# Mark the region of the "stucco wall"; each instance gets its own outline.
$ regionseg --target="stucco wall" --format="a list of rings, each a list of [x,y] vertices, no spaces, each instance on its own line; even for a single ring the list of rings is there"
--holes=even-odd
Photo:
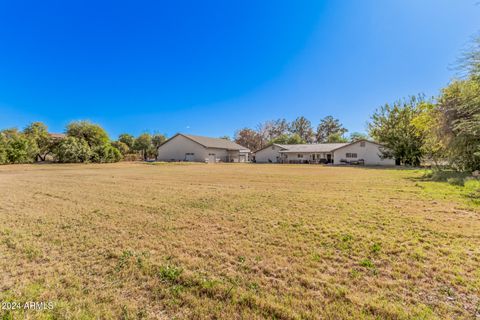
[[[178,135],[159,147],[157,160],[162,161],[186,161],[186,153],[194,153],[193,157],[193,161],[204,162],[208,155],[207,149],[199,144],[181,135]]]
[[[255,161],[258,163],[266,163],[270,162],[269,159],[274,163],[278,162],[277,159],[280,158],[280,153],[278,152],[282,149],[280,147],[272,145],[272,146],[263,149],[255,153]]]
[[[227,161],[240,162],[239,151],[229,151],[225,149],[210,148],[206,148],[199,144],[181,135],[178,135],[159,147],[157,160],[162,161],[186,161],[187,159],[186,153],[193,153],[193,156],[189,156],[189,161],[202,162],[225,162]],[[248,159],[248,155],[242,152],[242,160]]]
[[[365,161],[365,165],[395,165],[395,159],[381,159],[380,154],[381,156],[380,146],[374,143],[366,141],[364,147],[361,146],[361,141],[358,142],[353,144],[334,151],[334,164],[341,164],[340,160],[344,159],[349,161],[362,159]],[[358,157],[354,158],[347,158],[346,155],[348,153],[356,153]]]

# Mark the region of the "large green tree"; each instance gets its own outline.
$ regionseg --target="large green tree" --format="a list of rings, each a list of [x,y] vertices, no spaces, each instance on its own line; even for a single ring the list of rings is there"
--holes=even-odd
[[[371,117],[371,121],[368,126],[369,130],[369,135],[385,146],[382,150],[383,157],[388,158],[394,158],[402,164],[415,166],[420,164],[422,159],[423,153],[422,147],[424,142],[423,137],[419,135],[412,121],[420,112],[419,105],[424,103],[424,98],[421,96],[412,96],[412,97],[398,101],[392,104],[386,104],[378,109]]]
[[[449,86],[443,89],[441,95],[438,100],[437,110],[440,114],[439,136],[443,142],[446,148],[446,152],[452,165],[459,170],[469,171],[480,170],[480,80],[473,76],[469,79],[452,82]]]
[[[27,138],[31,140],[37,146],[38,152],[36,155],[37,160],[45,161],[47,155],[52,152],[52,148],[54,143],[53,139],[49,135],[47,126],[41,122],[33,122],[24,129],[23,132]]]
[[[108,144],[110,140],[109,139],[108,135],[104,129],[98,125],[92,123],[88,121],[75,121],[68,124],[66,132],[68,136],[77,138],[85,140],[90,147],[90,148],[101,145]]]
[[[3,151],[1,151],[4,163],[30,163],[35,161],[35,157],[38,153],[38,148],[34,141],[25,136],[26,135],[16,129],[6,129],[8,130],[3,130],[0,134],[2,138]]]
[[[441,114],[434,103],[428,102],[418,104],[418,112],[411,122],[415,128],[417,137],[422,139],[421,151],[426,161],[430,161],[434,166],[438,168],[445,158],[445,146],[440,135],[440,126]]]
[[[134,143],[134,149],[142,153],[143,158],[145,161],[148,160],[148,155],[152,148],[152,136],[148,133],[144,133],[137,137]]]
[[[352,132],[349,137],[349,141],[352,142],[358,141],[361,140],[366,140],[368,139],[368,135],[360,132]]]
[[[55,157],[58,162],[65,163],[81,163],[90,162],[92,158],[92,151],[85,139],[78,138],[73,136],[67,136],[66,138],[61,140],[58,144],[55,149]]]
[[[300,135],[296,134],[290,134],[292,135],[287,134],[283,134],[279,136],[270,141],[270,143],[283,144],[305,144],[306,142],[305,140],[300,137]]]
[[[128,146],[128,147],[132,152],[133,150],[135,141],[135,137],[133,135],[126,133],[122,133],[124,134],[120,134],[118,140]]]
[[[304,140],[308,142],[313,142],[314,138],[314,134],[311,123],[308,119],[303,116],[301,116],[297,118],[290,124],[289,131],[293,134],[297,134]]]
[[[349,130],[345,129],[338,119],[336,119],[331,116],[327,116],[321,120],[317,128],[316,137],[316,141],[320,143],[329,143],[341,141],[347,141],[342,136]]]
[[[90,158],[79,162],[83,162],[89,161],[102,163],[105,162],[115,162],[121,160],[121,154],[118,149],[111,145],[107,132],[99,125],[86,121],[75,121],[68,124],[66,132],[68,137],[75,138],[79,141],[70,140],[62,145],[58,150],[69,152],[72,150],[77,150],[82,153],[72,162],[78,162],[79,159],[84,159],[85,154],[87,154],[84,149],[83,141],[88,145],[90,152]],[[69,158],[69,157],[62,157],[65,159]]]

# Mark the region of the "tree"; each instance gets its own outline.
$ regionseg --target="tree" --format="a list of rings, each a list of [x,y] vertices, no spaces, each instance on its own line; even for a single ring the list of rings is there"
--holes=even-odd
[[[108,135],[104,129],[98,125],[92,123],[88,121],[75,121],[67,125],[67,135],[73,137],[80,139],[84,139],[86,141],[90,148],[97,146],[108,144],[110,140],[109,139]]]
[[[464,53],[459,62],[459,67],[465,71],[466,71],[466,78],[476,81],[480,81],[480,35],[473,40],[471,48]]]
[[[344,136],[337,133],[338,134],[331,134],[328,138],[326,142],[327,143],[344,143],[348,142],[348,139],[344,137]]]
[[[316,141],[321,143],[338,141],[339,140],[345,140],[341,138],[348,130],[344,128],[338,119],[335,119],[331,116],[327,116],[321,120],[317,128],[316,137]]]
[[[368,135],[363,133],[357,132],[353,132],[350,134],[349,141],[351,142],[355,142],[361,140],[368,140]]]
[[[245,147],[253,151],[260,149],[266,144],[266,141],[264,141],[260,134],[254,130],[247,128],[245,128],[240,130],[235,133],[235,142],[240,145]]]
[[[289,131],[289,126],[288,122],[284,119],[276,119],[278,120],[267,121],[258,125],[257,130],[260,135],[264,141],[271,141],[276,138],[283,135],[288,135]]]
[[[424,99],[421,95],[417,97],[413,96],[408,99],[401,100],[391,104],[386,104],[378,109],[371,117],[371,121],[368,126],[370,136],[385,146],[382,150],[383,157],[388,158],[394,158],[402,164],[411,165],[415,166],[420,164],[423,154],[423,137],[419,135],[412,121],[419,113],[419,104],[424,103]]]
[[[130,153],[130,148],[123,142],[119,141],[115,141],[111,143],[111,145],[119,150],[123,157],[124,156]]]
[[[0,164],[4,164],[8,163],[7,154],[7,142],[6,138],[3,133],[4,132],[0,132]]]
[[[286,134],[283,134],[279,136],[270,141],[271,144],[275,143],[278,144],[304,144],[307,142],[304,140],[297,134],[290,135]]]
[[[123,143],[128,146],[129,150],[132,151],[134,146],[135,140],[134,136],[130,134],[126,133],[124,133],[119,135],[118,141]]]
[[[140,151],[142,154],[145,161],[148,160],[148,153],[150,149],[151,151],[152,142],[152,138],[150,134],[146,133],[144,133],[135,139],[134,146],[134,150]]]
[[[289,127],[289,131],[293,134],[297,134],[304,140],[310,143],[314,141],[314,135],[311,123],[309,120],[302,116],[297,118],[291,123]]]
[[[417,136],[423,140],[423,143],[421,147],[422,153],[427,159],[432,161],[438,169],[440,160],[444,159],[446,154],[444,145],[441,138],[440,127],[441,115],[435,104],[429,102],[419,103],[418,109],[418,113],[412,120],[412,125],[415,127]]]
[[[474,76],[469,79],[453,82],[443,90],[437,105],[437,109],[440,114],[440,129],[439,134],[446,148],[447,154],[451,163],[457,170],[468,171],[480,170],[480,78],[478,81]]]
[[[33,143],[35,143],[38,150],[38,152],[36,155],[37,160],[45,161],[46,156],[52,151],[53,144],[53,140],[51,139],[46,125],[41,122],[33,122],[25,128],[23,132],[28,139],[32,140]]]
[[[24,134],[16,129],[8,129],[0,132],[1,137],[2,149],[1,154],[2,152],[3,163],[30,163],[34,162],[36,154],[38,153],[38,149],[36,145],[32,140],[27,138]]]
[[[67,163],[80,163],[89,162],[92,156],[92,152],[86,140],[71,136],[67,136],[66,138],[61,140],[58,144],[55,151],[55,157],[58,162]]]
[[[92,150],[91,161],[97,163],[108,163],[117,162],[121,160],[122,159],[122,155],[120,151],[116,148],[110,144],[102,144],[104,145],[99,145],[92,148]]]
[[[75,162],[87,162],[89,161],[101,163],[108,162],[115,162],[121,160],[121,155],[120,151],[111,145],[108,135],[104,129],[100,126],[87,121],[78,121],[72,122],[67,126],[67,137],[77,138],[77,140],[70,140],[57,149],[65,153],[63,156],[59,157],[61,162],[70,162],[65,160],[71,158]],[[84,142],[88,145],[90,157],[89,159],[84,159],[84,157],[87,153],[84,149]],[[77,151],[81,153],[76,157],[69,154],[74,151]]]
[[[151,139],[153,147],[156,149],[157,149],[161,146],[160,145],[164,143],[167,139],[164,135],[160,134],[154,134]]]

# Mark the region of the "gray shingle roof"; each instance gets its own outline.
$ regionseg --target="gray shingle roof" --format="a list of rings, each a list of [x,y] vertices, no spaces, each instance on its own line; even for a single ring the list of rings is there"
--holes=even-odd
[[[250,152],[251,151],[247,148],[242,146],[232,141],[224,139],[199,136],[179,133],[179,134],[184,136],[208,148],[214,148],[232,150],[241,150],[246,152]]]
[[[337,149],[345,146],[351,144],[349,143],[320,143],[318,144],[300,144],[284,145],[280,145],[286,150],[284,150],[279,151],[285,153],[289,153],[293,152],[295,153],[308,152],[330,152]]]

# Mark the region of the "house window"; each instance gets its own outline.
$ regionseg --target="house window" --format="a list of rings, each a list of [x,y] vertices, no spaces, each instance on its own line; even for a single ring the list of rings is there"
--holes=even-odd
[[[209,153],[209,156],[215,156],[217,154],[213,153]]]
[[[365,147],[366,144],[365,141],[361,141],[363,142],[360,142],[360,147]]]
[[[357,158],[357,153],[346,153],[346,157],[349,158]]]
[[[303,158],[303,154],[297,154],[297,158]]]
[[[187,157],[189,155],[193,156],[195,154],[193,153],[186,153]]]

